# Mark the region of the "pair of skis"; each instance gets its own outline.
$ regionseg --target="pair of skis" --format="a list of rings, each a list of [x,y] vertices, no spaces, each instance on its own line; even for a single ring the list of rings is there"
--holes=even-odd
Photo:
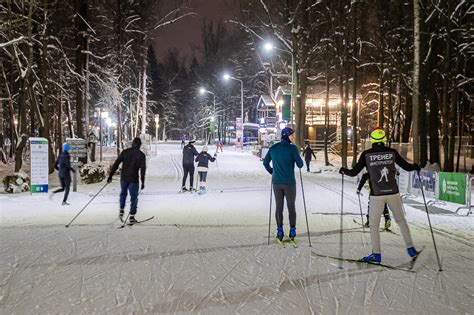
[[[417,255],[411,258],[411,260],[407,263],[403,264],[399,266],[395,266],[386,264],[373,262],[369,262],[353,259],[334,256],[326,255],[319,254],[314,252],[310,252],[315,256],[325,258],[336,259],[334,260],[344,261],[361,265],[367,265],[378,266],[393,270],[397,270],[409,272],[417,272],[413,269],[417,260],[424,249],[424,247],[419,251],[418,251]],[[402,267],[406,265],[408,266],[406,267]]]
[[[286,248],[286,243],[290,244],[292,247],[296,248],[298,247],[295,239],[291,239],[289,238],[284,240],[280,240],[277,236],[276,239],[278,243],[282,248]]]
[[[123,221],[122,217],[119,217],[122,223],[122,225],[117,228],[119,229],[124,228],[126,225],[131,226],[135,225],[136,224],[140,224],[151,220],[155,217],[153,216],[150,217],[143,220],[137,221],[133,223],[129,222]]]

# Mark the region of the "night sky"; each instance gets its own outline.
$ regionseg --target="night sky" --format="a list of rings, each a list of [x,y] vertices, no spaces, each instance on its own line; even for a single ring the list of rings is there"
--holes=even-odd
[[[197,46],[201,47],[202,41],[201,28],[202,30],[202,24],[205,19],[217,22],[231,18],[238,14],[238,0],[191,0],[189,6],[196,15],[185,18],[177,22],[159,30],[156,34],[154,44],[154,48],[157,53],[157,58],[161,61],[167,50],[177,48],[180,52],[180,58],[187,58],[188,63],[192,53],[192,47]]]

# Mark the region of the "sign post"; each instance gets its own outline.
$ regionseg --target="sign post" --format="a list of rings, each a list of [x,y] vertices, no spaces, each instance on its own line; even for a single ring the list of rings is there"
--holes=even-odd
[[[49,171],[48,154],[48,140],[44,138],[39,138],[31,137],[29,138],[31,157],[31,168],[30,172],[31,184],[31,193],[44,193],[48,192],[48,175]]]
[[[67,138],[66,143],[70,145],[71,149],[70,152],[71,160],[72,158],[71,164],[76,172],[73,173],[73,192],[77,192],[77,169],[81,162],[78,160],[81,158],[86,158],[87,156],[87,140],[86,140],[79,138]]]

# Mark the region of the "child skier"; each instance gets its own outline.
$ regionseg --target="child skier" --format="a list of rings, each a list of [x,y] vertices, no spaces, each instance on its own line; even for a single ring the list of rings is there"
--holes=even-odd
[[[70,172],[76,173],[72,166],[71,168],[69,151],[71,150],[70,145],[66,143],[63,146],[63,151],[58,157],[55,163],[55,169],[58,170],[58,174],[61,184],[61,188],[54,191],[50,192],[49,196],[51,200],[54,193],[65,192],[64,195],[62,205],[70,205],[67,201],[68,196],[70,188],[71,178]]]
[[[207,153],[208,149],[207,145],[205,145],[202,150],[198,155],[195,160],[195,162],[199,162],[198,163],[197,169],[199,177],[199,193],[205,193],[206,189],[206,181],[209,161],[214,162],[216,159],[217,154],[214,154],[214,157]]]
[[[387,231],[391,226],[391,220],[387,205],[385,203],[383,213],[385,221],[385,225],[384,226]],[[362,176],[357,189],[356,193],[359,195],[361,190],[366,182],[369,178],[369,174],[365,172]],[[369,227],[369,222],[369,215],[370,203],[370,199],[369,197],[367,216],[366,214],[367,220],[364,226]],[[371,189],[370,188],[370,180],[368,190],[370,194]]]
[[[370,137],[373,148],[363,151],[357,163],[354,168],[350,170],[342,166],[339,172],[352,177],[356,176],[364,167],[367,168],[371,190],[370,193],[370,231],[372,242],[372,254],[371,254],[360,259],[361,261],[377,263],[381,262],[381,253],[379,225],[382,212],[385,204],[389,206],[399,227],[407,248],[407,252],[410,257],[416,257],[419,253],[414,247],[409,228],[403,212],[402,205],[397,182],[396,181],[396,171],[395,164],[397,164],[407,171],[419,171],[420,167],[416,164],[411,164],[402,158],[396,150],[385,146],[386,136],[383,128],[376,128],[371,132]]]

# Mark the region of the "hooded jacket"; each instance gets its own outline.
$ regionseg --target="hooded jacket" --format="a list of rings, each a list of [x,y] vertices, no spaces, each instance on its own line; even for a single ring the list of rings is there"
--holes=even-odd
[[[137,137],[133,142],[131,148],[126,149],[122,151],[113,165],[110,173],[109,178],[111,178],[118,168],[120,163],[122,163],[121,179],[127,182],[138,183],[139,181],[139,176],[138,172],[140,169],[141,181],[143,185],[145,180],[146,166],[146,156],[140,149],[141,141]]]
[[[55,169],[58,170],[58,176],[61,178],[70,178],[70,171],[74,172],[74,170],[71,166],[69,153],[67,151],[63,151],[58,157],[55,163]]]
[[[183,157],[182,164],[190,164],[194,165],[194,156],[196,156],[199,154],[196,149],[192,143],[190,143],[183,147]]]

